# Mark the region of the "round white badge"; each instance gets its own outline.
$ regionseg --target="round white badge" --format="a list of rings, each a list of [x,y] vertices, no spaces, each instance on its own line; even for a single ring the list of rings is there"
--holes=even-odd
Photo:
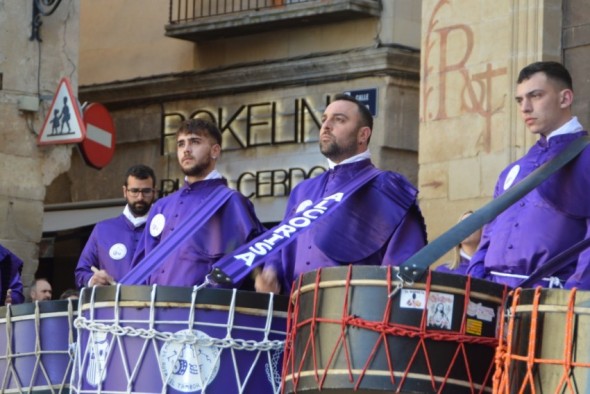
[[[517,164],[511,168],[506,177],[503,186],[504,190],[506,190],[512,185],[520,171],[520,165]]]
[[[162,232],[164,228],[166,221],[166,220],[163,214],[159,213],[159,214],[155,215],[151,221],[149,228],[150,234],[152,237],[156,237],[160,235]]]
[[[127,254],[127,250],[126,246],[122,243],[113,244],[109,251],[109,256],[114,260],[119,260],[123,259],[126,255]]]
[[[193,392],[201,390],[207,387],[215,378],[219,370],[221,349],[211,346],[201,346],[197,344],[191,344],[175,342],[166,342],[162,347],[160,351],[160,369],[163,376],[169,386],[176,390],[186,392]],[[188,336],[196,336],[197,340],[204,339],[208,341],[212,339],[204,332],[197,330],[181,330],[176,333]]]

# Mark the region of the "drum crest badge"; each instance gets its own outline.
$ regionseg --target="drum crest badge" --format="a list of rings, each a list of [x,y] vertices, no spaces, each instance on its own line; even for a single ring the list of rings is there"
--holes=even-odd
[[[108,343],[107,336],[108,336],[106,332],[96,332],[90,339],[89,366],[86,372],[86,379],[89,384],[96,387],[102,382],[103,382],[106,376],[105,371],[109,344]]]
[[[185,392],[192,392],[201,390],[214,380],[218,373],[220,364],[220,357],[221,349],[211,346],[202,346],[197,344],[174,342],[166,342],[162,347],[160,351],[160,370],[167,384],[174,389]],[[182,330],[175,333],[189,337],[196,337],[197,341],[205,340],[206,341],[212,339],[205,333],[198,330]]]

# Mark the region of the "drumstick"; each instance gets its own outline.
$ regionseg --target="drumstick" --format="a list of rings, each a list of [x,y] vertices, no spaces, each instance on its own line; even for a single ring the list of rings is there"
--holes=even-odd
[[[97,267],[93,266],[91,266],[91,269],[94,273],[98,273],[100,271]],[[109,283],[111,285],[116,285],[116,281],[112,280],[110,280]]]

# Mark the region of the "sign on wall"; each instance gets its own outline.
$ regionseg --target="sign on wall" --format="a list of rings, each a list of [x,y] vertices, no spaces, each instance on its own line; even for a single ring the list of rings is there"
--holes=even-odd
[[[85,138],[86,132],[79,108],[78,102],[73,93],[69,79],[64,77],[60,82],[59,86],[53,99],[37,141],[39,145],[76,143],[81,141]]]

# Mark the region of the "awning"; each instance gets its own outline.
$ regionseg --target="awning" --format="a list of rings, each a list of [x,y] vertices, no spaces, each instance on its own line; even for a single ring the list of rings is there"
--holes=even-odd
[[[123,211],[125,204],[124,199],[116,199],[114,200],[105,200],[46,205],[43,220],[43,232],[54,232],[82,227],[94,224],[99,221],[118,216]]]

